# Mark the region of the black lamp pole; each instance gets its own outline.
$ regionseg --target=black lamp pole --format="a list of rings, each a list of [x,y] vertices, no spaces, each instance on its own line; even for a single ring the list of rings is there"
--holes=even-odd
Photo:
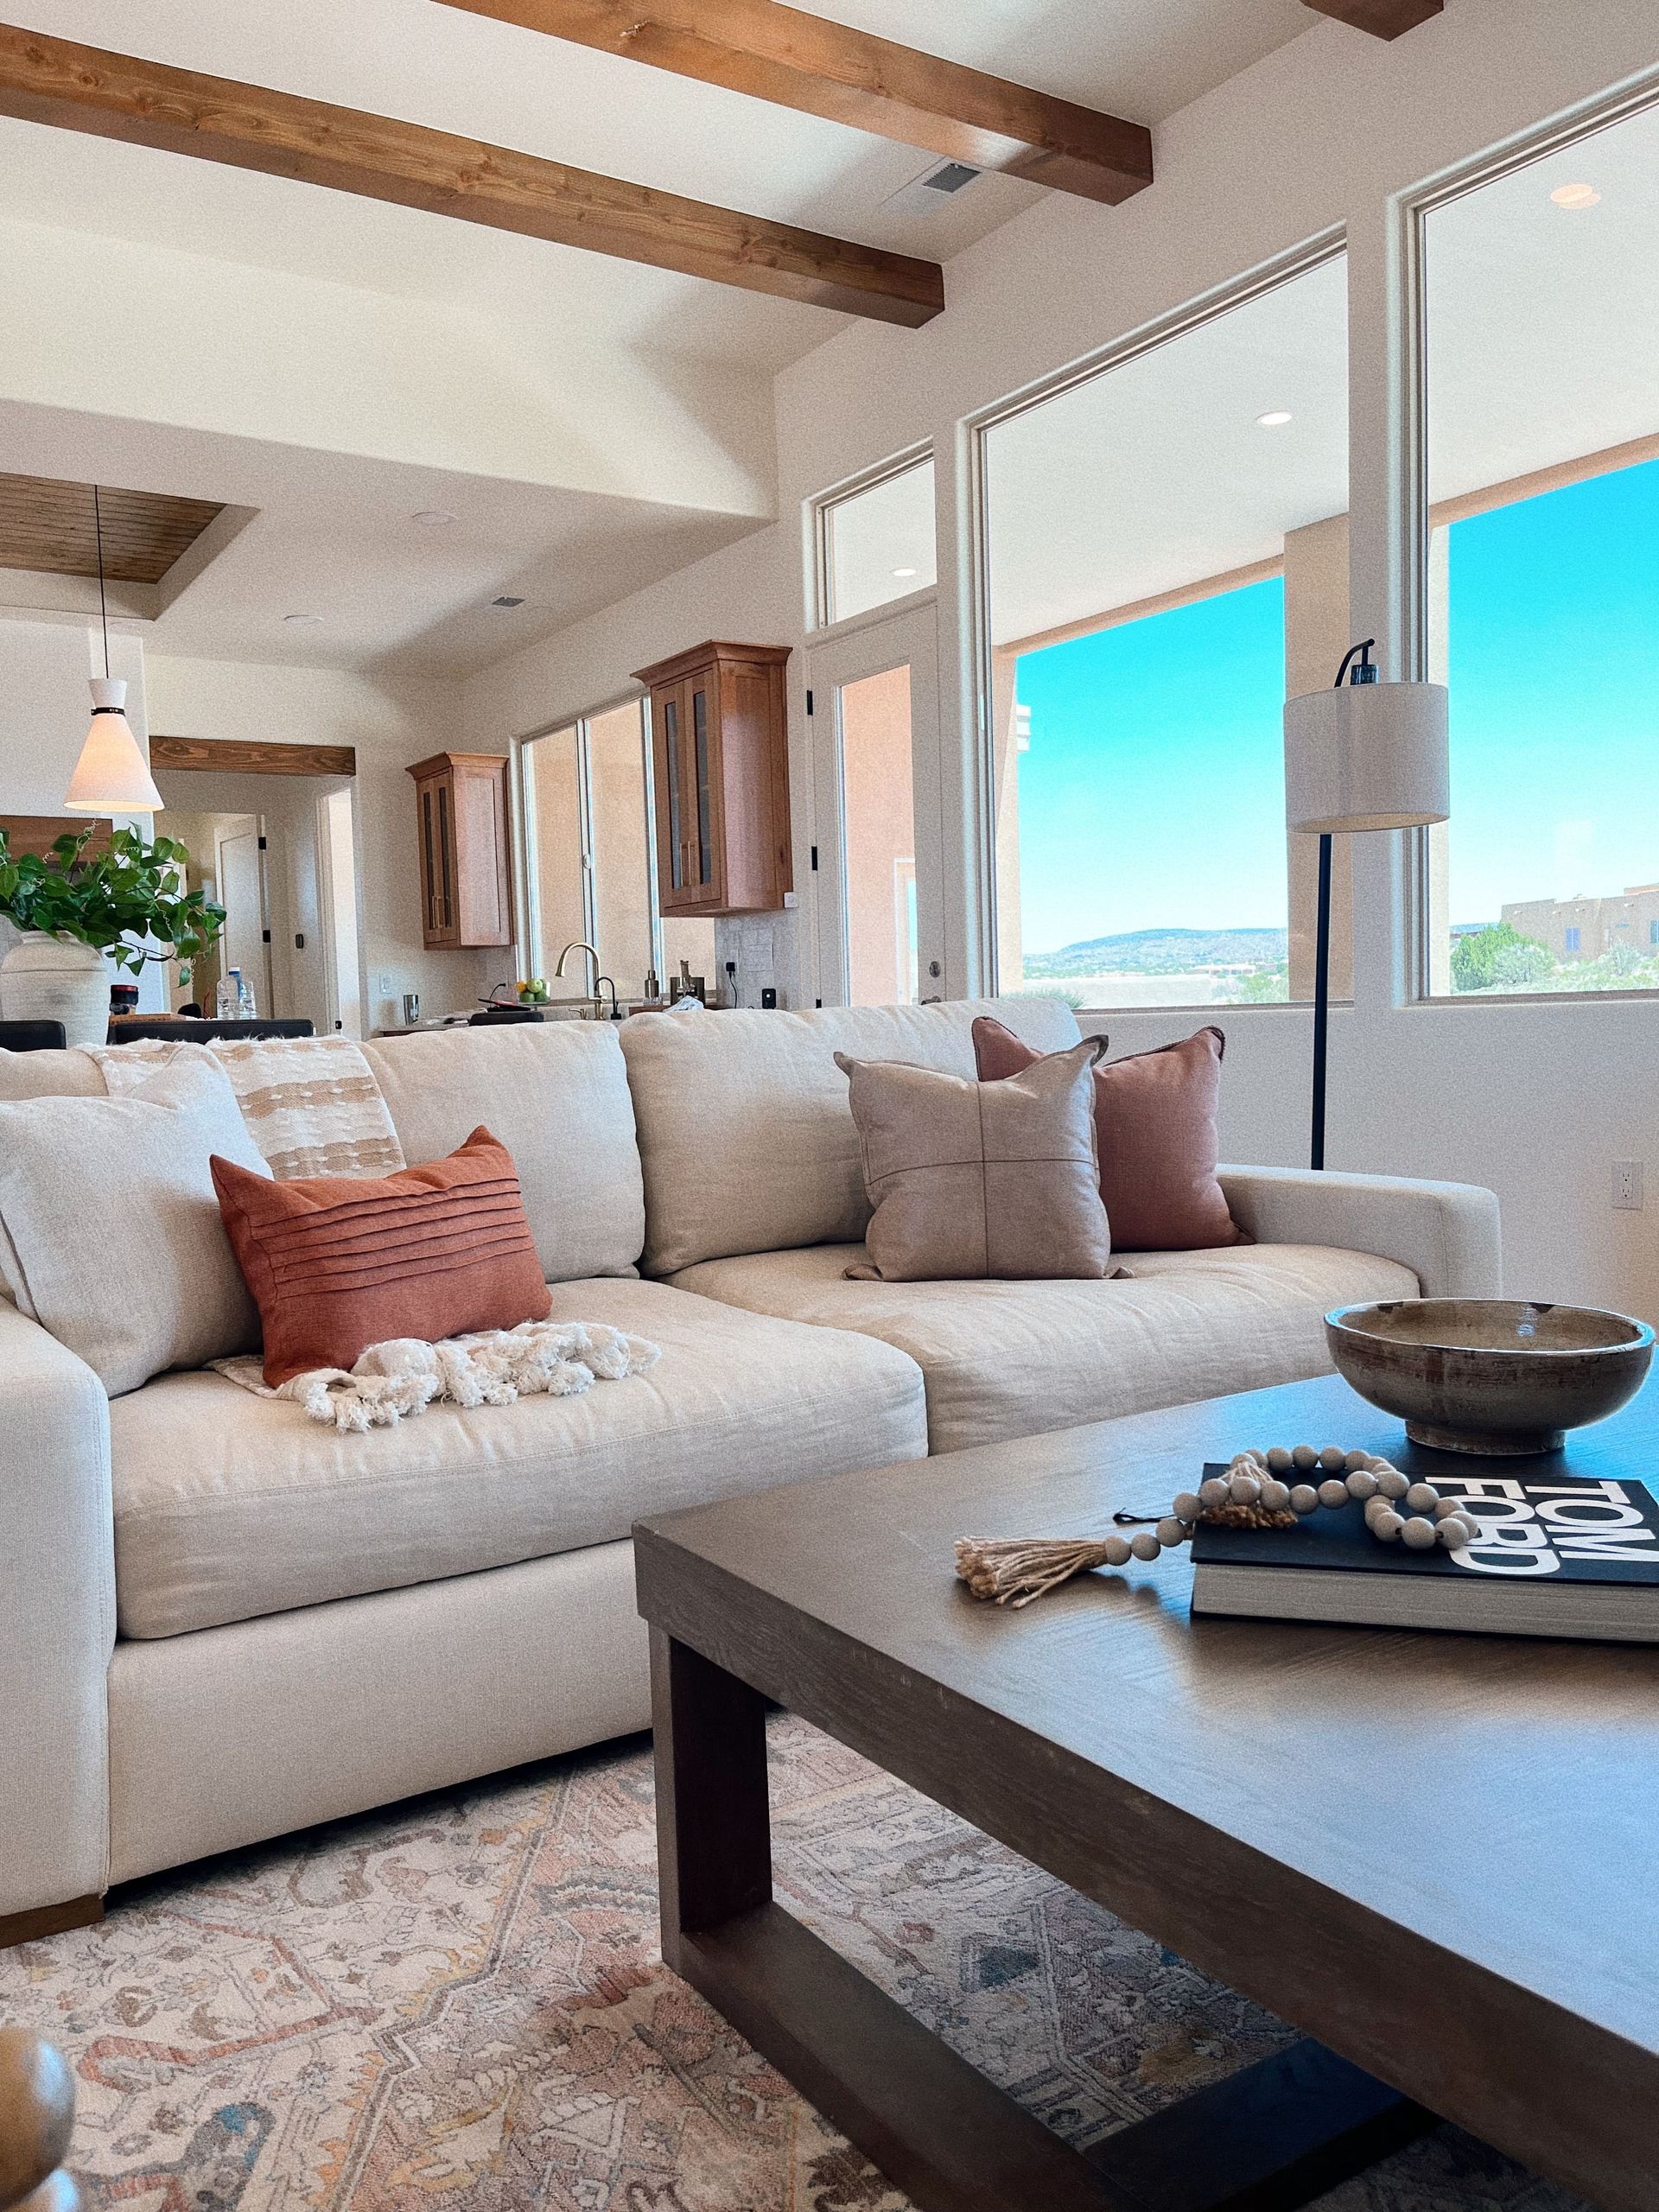
[[[1332,847],[1332,835],[1327,831],[1319,836],[1312,1102],[1311,1167],[1323,1171],[1325,1162],[1326,1082],[1327,1071]],[[1373,638],[1351,648],[1342,661],[1333,688],[1376,683],[1379,673],[1370,657],[1376,641]]]

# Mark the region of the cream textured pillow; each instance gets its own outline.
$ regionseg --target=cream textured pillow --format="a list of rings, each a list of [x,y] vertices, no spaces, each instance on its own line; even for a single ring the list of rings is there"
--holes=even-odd
[[[1098,1186],[1092,1071],[1104,1042],[1093,1038],[1001,1082],[983,1083],[899,1063],[835,1058],[850,1078],[851,1109],[860,1137],[865,1179],[873,1212],[866,1238],[873,1269],[883,1280],[1102,1278],[1110,1271],[1110,1231]]]
[[[156,1373],[247,1351],[258,1343],[258,1319],[222,1224],[209,1164],[215,1153],[262,1176],[270,1172],[246,1130],[229,1080],[217,1065],[192,1061],[165,1068],[139,1089],[119,1097],[49,1096],[0,1104],[0,1270],[16,1304],[95,1370],[112,1397],[137,1389]]]

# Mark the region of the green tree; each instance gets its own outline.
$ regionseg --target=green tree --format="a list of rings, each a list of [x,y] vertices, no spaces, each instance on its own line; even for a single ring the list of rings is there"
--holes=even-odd
[[[1497,988],[1517,988],[1536,983],[1549,973],[1554,963],[1546,945],[1523,936],[1504,921],[1458,938],[1453,944],[1451,964],[1454,991],[1460,993],[1484,991]]]

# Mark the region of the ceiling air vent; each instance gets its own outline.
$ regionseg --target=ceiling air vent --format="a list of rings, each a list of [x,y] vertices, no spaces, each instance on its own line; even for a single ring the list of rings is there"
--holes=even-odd
[[[523,597],[506,594],[496,596],[490,603],[492,609],[508,610],[518,608],[527,603]]]
[[[982,175],[979,169],[961,162],[949,161],[938,164],[912,181],[880,204],[884,211],[907,217],[924,217],[933,214]]]

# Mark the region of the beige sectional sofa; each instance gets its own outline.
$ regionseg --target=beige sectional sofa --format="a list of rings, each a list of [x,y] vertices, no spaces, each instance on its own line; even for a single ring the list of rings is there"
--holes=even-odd
[[[1125,1256],[1126,1281],[890,1285],[846,1280],[868,1213],[837,1048],[971,1072],[970,1003],[915,1008],[648,1016],[626,1024],[524,1027],[388,1039],[365,1048],[410,1160],[440,1156],[482,1121],[512,1149],[557,1317],[611,1323],[658,1343],[661,1362],[628,1382],[497,1408],[435,1408],[396,1428],[349,1435],[207,1373],[170,1373],[111,1403],[89,1369],[13,1306],[0,1300],[0,1918],[42,1913],[162,1867],[645,1726],[648,1716],[645,1640],[633,1605],[628,1529],[641,1513],[1321,1371],[1323,1310],[1358,1297],[1492,1292],[1499,1286],[1496,1203],[1484,1191],[1357,1177],[1226,1170],[1230,1201],[1255,1242],[1222,1252]],[[0,1057],[0,1097],[100,1087],[93,1064],[75,1053]],[[996,1011],[1042,1050],[1075,1041],[1076,1023],[1058,1001],[1013,1000]]]

